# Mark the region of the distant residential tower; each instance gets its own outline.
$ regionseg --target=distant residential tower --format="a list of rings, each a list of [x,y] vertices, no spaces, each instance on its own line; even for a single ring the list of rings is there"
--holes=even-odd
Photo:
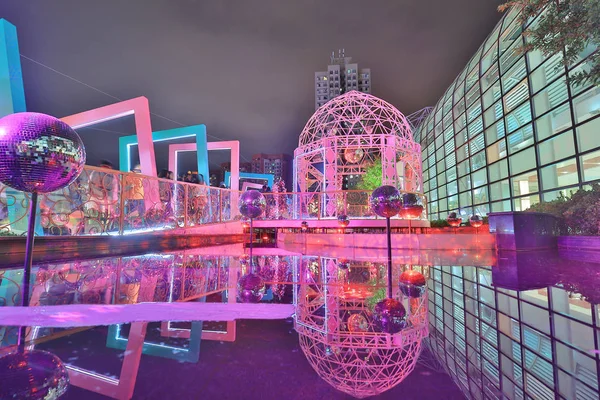
[[[371,93],[371,73],[369,68],[359,69],[357,63],[352,63],[351,57],[346,57],[343,49],[340,49],[337,56],[332,52],[331,59],[326,71],[315,72],[315,110],[332,99],[340,95],[353,90],[365,93]]]

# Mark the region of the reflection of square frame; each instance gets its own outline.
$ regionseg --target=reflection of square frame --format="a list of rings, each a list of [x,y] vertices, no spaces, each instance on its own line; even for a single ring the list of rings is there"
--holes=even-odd
[[[201,337],[202,335],[202,321],[191,322],[192,326],[187,337],[190,339],[189,348],[183,348],[144,341],[142,348],[142,353],[148,355],[178,360],[179,361],[196,363],[199,359]],[[126,349],[128,342],[128,338],[121,336],[121,329],[122,325],[110,325],[107,339],[107,347],[124,350]]]
[[[247,191],[248,190],[258,190],[260,191],[262,189],[263,185],[249,182],[243,182],[242,191],[243,192]]]

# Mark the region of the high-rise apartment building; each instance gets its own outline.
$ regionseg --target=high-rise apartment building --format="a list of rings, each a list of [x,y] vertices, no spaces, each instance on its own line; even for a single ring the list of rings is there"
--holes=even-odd
[[[332,99],[342,94],[352,90],[367,93],[371,93],[371,73],[369,68],[359,69],[358,63],[352,63],[351,57],[346,57],[343,49],[339,51],[337,56],[332,52],[330,63],[326,71],[315,72],[315,110]]]
[[[292,156],[288,154],[264,154],[262,153],[253,155],[252,160],[252,173],[273,174],[275,181],[282,179],[287,183],[290,181],[290,176],[292,161]]]

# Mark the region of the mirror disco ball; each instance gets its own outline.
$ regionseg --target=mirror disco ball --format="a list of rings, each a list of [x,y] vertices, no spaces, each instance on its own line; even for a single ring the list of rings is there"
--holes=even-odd
[[[374,213],[381,217],[390,218],[397,214],[400,210],[402,206],[402,202],[399,190],[393,186],[387,185],[383,185],[374,190],[370,198],[370,205]]]
[[[338,216],[338,223],[340,227],[345,228],[349,225],[350,221],[347,215],[342,215]]]
[[[386,298],[376,304],[373,313],[373,317],[375,324],[380,330],[380,331],[385,333],[394,334],[399,332],[406,327],[406,310],[402,304],[402,303],[394,299]]]
[[[26,192],[48,193],[66,187],[76,179],[82,171],[86,160],[86,155],[83,143],[80,137],[70,126],[56,118],[44,114],[27,112],[8,115],[0,119],[0,182],[15,189]]]
[[[244,216],[248,218],[256,218],[261,216],[264,212],[266,208],[266,202],[265,198],[261,192],[254,190],[248,190],[241,195],[238,204],[239,212]]]
[[[22,353],[10,353],[0,357],[0,399],[30,400],[34,399],[57,399],[67,392],[69,384],[68,372],[60,359],[49,352],[35,350]]]
[[[259,275],[252,273],[248,273],[240,278],[238,285],[238,298],[240,302],[245,303],[257,303],[261,301],[265,293],[266,287],[264,280]]]
[[[399,287],[401,291],[405,296],[413,298],[418,298],[423,294],[426,289],[426,280],[423,274],[418,271],[414,270],[407,270],[402,272],[399,278]]]

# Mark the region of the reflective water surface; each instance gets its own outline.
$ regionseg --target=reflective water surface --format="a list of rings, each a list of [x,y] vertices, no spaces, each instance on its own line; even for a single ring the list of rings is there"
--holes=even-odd
[[[571,261],[550,253],[395,253],[393,271],[394,293],[398,293],[398,277],[402,271],[412,269],[423,273],[427,279],[427,291],[422,303],[407,299],[405,304],[410,314],[409,328],[428,336],[422,344],[425,348],[421,362],[445,369],[466,397],[477,399],[599,399],[600,265],[582,260]],[[253,270],[264,279],[267,288],[261,303],[294,305],[297,330],[306,341],[302,326],[313,324],[313,331],[328,330],[333,303],[337,302],[338,335],[373,332],[369,324],[372,305],[385,297],[387,279],[385,254],[377,250],[354,252],[346,256],[338,250],[308,249],[256,249],[251,261],[240,245],[165,254],[153,254],[34,265],[31,307],[80,304],[95,305],[132,305],[151,302],[169,303],[198,302],[236,304],[237,282],[242,275]],[[199,359],[200,340],[230,340],[235,337],[235,323],[221,322],[188,323],[180,322],[169,323],[168,318],[157,317],[147,328],[143,353],[193,362]],[[0,271],[0,301],[3,306],[18,306],[22,270],[16,267]],[[53,343],[88,328],[62,328],[34,327],[27,332],[31,347],[51,348]],[[126,352],[127,340],[138,328],[136,323],[109,327],[105,346]],[[16,343],[16,328],[0,326],[0,344],[5,349]],[[70,372],[88,370],[77,363],[76,352],[64,362],[72,365]],[[334,300],[316,301],[326,292],[334,295]],[[324,354],[338,351],[336,347],[322,347]],[[111,376],[108,370],[99,373]],[[119,375],[108,378],[118,381]],[[419,328],[421,320],[425,330]]]

